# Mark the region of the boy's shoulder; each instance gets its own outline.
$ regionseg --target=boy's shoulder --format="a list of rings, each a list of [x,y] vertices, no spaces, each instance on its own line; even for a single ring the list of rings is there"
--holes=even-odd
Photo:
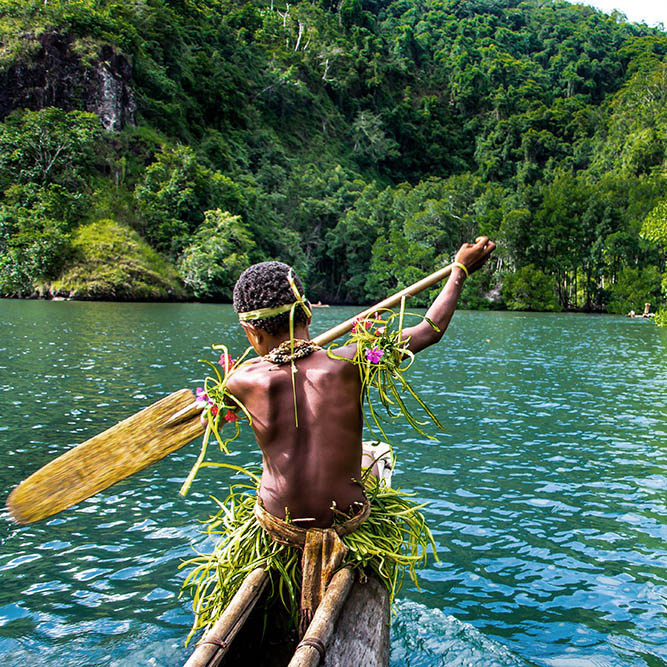
[[[237,368],[234,368],[229,377],[228,384],[235,383],[235,384],[251,382],[268,373],[271,366],[275,366],[260,356],[246,361]]]
[[[245,362],[238,368],[233,369],[228,378],[226,384],[226,389],[233,395],[244,401],[251,394],[257,391],[268,391],[272,381],[271,374],[269,372],[270,363],[259,357]]]
[[[256,357],[244,363],[230,375],[228,385],[232,390],[234,385],[239,388],[252,386],[269,384],[282,378],[283,374],[275,371],[290,368],[290,363],[279,365],[263,357]],[[296,367],[319,368],[334,371],[334,369],[350,369],[354,366],[348,362],[352,360],[356,348],[351,345],[335,349],[334,356],[328,354],[327,350],[321,348],[308,356],[296,362]]]

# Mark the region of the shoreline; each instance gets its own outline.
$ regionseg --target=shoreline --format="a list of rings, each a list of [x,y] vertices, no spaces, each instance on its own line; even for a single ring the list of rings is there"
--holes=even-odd
[[[69,302],[132,303],[182,304],[221,305],[232,305],[231,301],[202,300],[193,298],[181,298],[177,297],[169,298],[119,298],[99,296],[92,297],[74,296],[65,297],[61,296],[44,296],[37,294],[27,296],[9,295],[0,295],[0,299],[20,301]],[[511,310],[505,307],[496,306],[491,308],[472,308],[458,307],[456,311],[477,312],[539,313],[564,315],[569,314],[602,315],[627,317],[627,315],[598,310],[571,309],[558,311],[520,310]],[[317,307],[340,307],[366,309],[374,304],[369,302],[365,304],[355,303],[339,303],[323,304]],[[635,317],[629,319],[646,319],[650,321],[652,318]]]

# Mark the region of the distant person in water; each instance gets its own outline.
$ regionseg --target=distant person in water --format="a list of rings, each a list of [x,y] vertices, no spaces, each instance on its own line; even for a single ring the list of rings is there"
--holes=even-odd
[[[655,316],[654,313],[650,313],[650,302],[645,302],[644,311],[642,315],[637,315],[634,310],[630,310],[627,315],[627,317],[636,318],[651,318]]]

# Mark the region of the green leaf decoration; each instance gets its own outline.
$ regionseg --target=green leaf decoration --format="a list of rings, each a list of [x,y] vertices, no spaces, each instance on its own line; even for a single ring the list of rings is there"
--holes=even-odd
[[[438,327],[428,318],[405,311],[405,299],[403,299],[399,312],[382,309],[372,315],[357,321],[348,340],[343,345],[356,345],[356,352],[351,360],[335,353],[336,345],[329,346],[328,353],[331,358],[353,363],[358,366],[362,384],[361,401],[367,403],[370,420],[364,416],[365,423],[375,438],[378,430],[384,440],[389,440],[381,422],[381,417],[376,408],[375,403],[378,398],[387,415],[390,422],[404,417],[409,425],[420,434],[430,439],[437,439],[423,430],[428,423],[415,417],[401,395],[407,393],[414,399],[419,407],[437,428],[444,431],[444,427],[430,409],[414,390],[404,375],[414,361],[415,356],[408,348],[409,339],[403,336],[403,325],[405,317],[415,317],[424,320],[438,332]]]

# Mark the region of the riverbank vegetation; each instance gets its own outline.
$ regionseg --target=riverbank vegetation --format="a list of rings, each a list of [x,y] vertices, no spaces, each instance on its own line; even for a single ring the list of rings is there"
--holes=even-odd
[[[558,0],[355,0],[296,2],[221,0],[142,0],[130,3],[113,0],[0,0],[0,294],[71,294],[100,298],[185,298],[227,300],[236,275],[246,263],[276,257],[295,265],[306,279],[311,299],[335,303],[360,303],[379,298],[447,262],[460,243],[483,233],[499,240],[495,263],[465,286],[463,306],[539,310],[642,311],[645,300],[655,305],[667,297],[667,33]]]

